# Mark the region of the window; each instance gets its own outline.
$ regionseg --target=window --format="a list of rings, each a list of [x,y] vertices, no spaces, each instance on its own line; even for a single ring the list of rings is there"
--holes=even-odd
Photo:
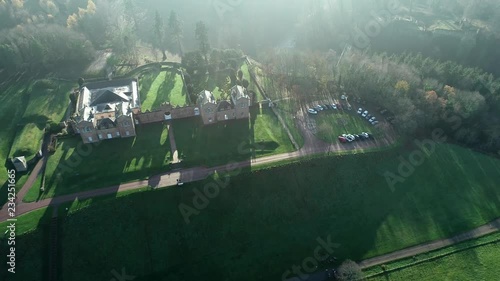
[[[116,136],[120,136],[120,133],[118,132],[116,132]]]
[[[123,123],[123,127],[129,127],[130,126],[130,122],[128,121],[124,121]]]
[[[100,139],[104,138],[103,137],[102,134],[99,134],[98,137]]]
[[[107,138],[110,139],[112,139],[112,134],[107,134]]]
[[[130,132],[128,131],[126,131],[126,136],[130,136]]]
[[[93,138],[92,137],[88,137],[88,141],[91,142],[93,142]]]

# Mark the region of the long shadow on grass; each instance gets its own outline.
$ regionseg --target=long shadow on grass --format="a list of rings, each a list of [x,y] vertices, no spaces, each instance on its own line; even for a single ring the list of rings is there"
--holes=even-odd
[[[109,140],[105,140],[98,144],[82,144],[80,137],[60,140],[56,154],[49,159],[46,177],[45,194],[56,196],[111,186],[130,181],[146,179],[153,175],[169,171],[171,158],[170,151],[170,146],[166,129],[162,123],[148,125],[144,125],[136,128],[137,137]]]
[[[252,128],[250,128],[248,119],[240,120],[232,120],[211,125],[203,125],[200,118],[189,118],[191,119],[174,120],[173,124],[174,128],[177,147],[180,157],[186,166],[192,166],[197,165],[210,166],[223,165],[232,162],[241,162],[250,161],[252,157],[252,145],[254,142]]]
[[[36,230],[16,236],[15,245],[8,245],[6,240],[0,239],[0,249],[2,253],[9,253],[10,251],[10,247],[15,247],[16,260],[15,277],[13,280],[33,280],[48,281],[49,274],[50,232],[50,219],[52,216],[51,208],[47,208],[47,211],[44,212],[37,224],[35,224]],[[11,280],[13,274],[7,271],[7,266],[3,266],[0,272],[0,280]],[[0,256],[0,262],[6,265],[8,261],[6,255]],[[23,218],[18,218],[17,224],[22,223]],[[3,237],[4,228],[0,236]]]
[[[72,215],[64,227],[63,253],[65,277],[69,280],[108,280],[111,269],[122,270],[141,280],[279,280],[284,271],[312,256],[320,238],[341,245],[332,253],[340,261],[347,259],[360,260],[373,255],[385,253],[434,239],[447,237],[472,228],[500,215],[499,208],[483,208],[481,204],[493,196],[498,197],[500,193],[491,179],[485,180],[479,171],[484,169],[488,175],[500,167],[500,161],[493,162],[459,148],[444,146],[437,149],[434,156],[392,192],[382,174],[398,164],[398,155],[408,156],[408,151],[401,149],[377,153],[311,160],[286,166],[251,173],[246,169],[231,177],[227,185],[189,217],[188,224],[179,209],[180,202],[194,208],[194,200],[216,181],[212,179],[169,189],[142,193],[92,204],[82,212]],[[460,156],[454,160],[457,167],[464,166],[472,173],[478,173],[476,177],[464,176],[457,172],[438,178],[447,168],[455,152]],[[332,267],[338,264],[319,264],[320,268],[325,266]],[[471,181],[479,185],[471,189]],[[95,259],[96,255],[107,259]],[[460,169],[451,167],[452,172]]]
[[[174,89],[176,81],[176,73],[172,71],[167,71],[167,73],[165,77],[165,79],[160,86],[157,93],[156,98],[152,106],[153,109],[158,108],[161,104],[165,102],[170,102],[171,104],[172,96],[178,93],[172,93],[173,88]]]
[[[151,87],[153,83],[160,73],[159,71],[155,70],[150,70],[150,72],[142,75],[142,76],[139,81],[141,99],[141,103],[143,103],[147,98],[147,96]]]

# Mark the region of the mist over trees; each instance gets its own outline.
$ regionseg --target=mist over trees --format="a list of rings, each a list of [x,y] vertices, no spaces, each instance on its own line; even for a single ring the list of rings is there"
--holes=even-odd
[[[113,50],[113,61],[136,65],[143,61],[141,47],[161,51],[163,60],[167,59],[167,52],[180,53],[184,67],[191,76],[207,72],[228,71],[236,78],[236,67],[232,61],[244,53],[264,62],[269,74],[298,100],[312,94],[338,90],[341,85],[353,94],[387,108],[394,114],[395,126],[404,134],[414,134],[433,126],[439,126],[445,113],[460,114],[465,126],[460,132],[454,132],[457,141],[483,149],[497,149],[499,140],[499,121],[496,113],[500,109],[498,80],[480,68],[500,71],[495,59],[500,57],[497,46],[500,12],[498,1],[489,0],[401,1],[396,14],[406,20],[396,20],[386,14],[384,23],[377,17],[393,3],[388,0],[296,0],[223,2],[221,6],[210,2],[144,0],[140,2],[132,0],[42,0],[36,1],[0,0],[0,68],[3,75],[24,72],[34,73],[63,72],[67,69],[87,66],[96,54],[96,50]],[[367,47],[357,52],[353,44],[353,30],[361,30],[372,21],[385,24],[380,30],[380,35],[372,37]],[[485,27],[480,31],[471,29],[431,32],[426,31],[437,19],[443,19],[436,24],[461,28],[471,21]],[[414,44],[410,39],[420,42],[430,36],[435,36],[430,46]],[[415,46],[410,52],[403,52],[406,40]],[[353,49],[340,60],[341,54],[349,44]],[[218,83],[224,88],[228,82],[221,79]],[[228,54],[221,50],[228,48],[235,49]]]
[[[334,51],[326,53],[303,52],[288,50],[268,52],[263,60],[266,70],[276,83],[287,90],[297,100],[307,100],[307,96],[316,96],[326,90],[332,92],[346,91],[352,97],[358,97],[368,102],[389,110],[393,115],[395,128],[401,133],[408,136],[427,135],[429,130],[440,128],[445,129],[452,140],[482,150],[495,152],[500,149],[500,121],[498,115],[500,108],[500,80],[477,68],[468,68],[450,61],[441,61],[423,57],[419,54],[388,55],[384,54],[369,54],[354,50],[345,53],[339,66],[335,67],[340,58],[340,54]],[[450,122],[453,116],[460,119],[460,130],[456,130]]]

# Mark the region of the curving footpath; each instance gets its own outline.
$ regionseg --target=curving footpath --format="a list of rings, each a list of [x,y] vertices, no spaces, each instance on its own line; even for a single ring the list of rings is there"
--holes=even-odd
[[[94,190],[50,198],[30,203],[24,203],[21,199],[31,187],[36,178],[36,174],[41,170],[47,159],[42,159],[36,166],[30,177],[18,194],[22,195],[16,199],[16,216],[49,206],[56,206],[63,203],[72,202],[77,199],[81,200],[139,189],[147,186],[154,187],[165,187],[176,186],[178,181],[186,183],[198,181],[205,179],[216,171],[221,172],[227,172],[247,167],[276,163],[277,162],[294,160],[308,156],[358,150],[361,151],[370,149],[387,147],[395,143],[395,134],[386,123],[381,126],[386,126],[387,132],[386,138],[367,142],[357,142],[349,144],[329,144],[318,139],[306,128],[304,120],[305,113],[298,112],[296,122],[304,137],[305,144],[299,151],[281,154],[213,167],[199,167],[183,169],[153,176],[149,179],[122,184]],[[362,261],[359,266],[366,268],[427,252],[486,235],[500,230],[500,218],[490,223],[451,238],[437,240]],[[327,277],[325,271],[309,275],[308,280],[326,281]],[[0,211],[0,223],[9,219],[5,204]]]
[[[338,143],[332,144],[323,142],[319,140],[309,131],[305,128],[304,122],[300,122],[305,115],[300,111],[297,115],[297,124],[304,136],[305,143],[303,147],[297,151],[275,155],[213,167],[198,167],[182,169],[153,176],[148,180],[144,180],[131,182],[99,189],[86,191],[42,200],[30,203],[23,203],[22,199],[35,181],[38,173],[32,172],[32,174],[26,183],[18,193],[18,197],[16,201],[16,216],[32,211],[49,206],[56,206],[63,203],[72,202],[76,199],[80,200],[123,192],[142,188],[147,186],[154,187],[168,187],[177,185],[177,180],[187,183],[205,179],[216,171],[223,172],[227,172],[247,167],[276,163],[277,162],[294,160],[308,156],[335,153],[335,152],[363,150],[387,147],[395,143],[395,133],[389,129],[386,138],[363,142],[356,142],[349,144],[342,144]],[[0,210],[0,223],[9,219],[6,204]],[[37,169],[41,169],[46,160],[45,158],[36,165]]]

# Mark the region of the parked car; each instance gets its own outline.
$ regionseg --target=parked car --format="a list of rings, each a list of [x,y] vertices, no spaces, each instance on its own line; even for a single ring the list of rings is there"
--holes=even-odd
[[[324,110],[320,105],[316,105],[314,108],[315,110],[319,112],[319,111],[323,111]]]
[[[355,134],[353,135],[356,141],[360,140],[361,139],[360,135]]]
[[[369,123],[370,122],[376,121],[376,117],[373,117],[369,119]]]
[[[362,114],[363,110],[362,108],[359,108],[357,112],[358,114]]]
[[[346,139],[349,141],[347,142],[352,142],[356,139],[355,138],[353,135],[349,134],[346,136]]]
[[[362,117],[366,117],[368,115],[368,111],[364,111],[362,114]]]
[[[347,141],[347,139],[345,137],[341,136],[338,137],[338,138],[341,143],[346,143]]]
[[[309,114],[316,115],[319,113],[315,110],[310,108],[310,109],[307,110]]]
[[[337,110],[337,105],[336,104],[332,104],[330,105],[332,109]]]
[[[342,104],[338,103],[337,106],[338,109],[343,110]]]
[[[324,104],[322,107],[326,109],[331,109],[331,108],[328,104]]]
[[[383,115],[387,113],[387,109],[384,109],[380,111],[381,112],[379,113]]]
[[[369,139],[370,137],[370,135],[368,133],[364,132],[363,131],[360,135],[361,137],[365,139]]]
[[[341,97],[342,100],[346,100],[347,98],[347,97],[344,93]]]
[[[373,125],[376,125],[380,123],[378,121],[374,121],[370,123]]]
[[[352,109],[351,105],[347,105],[347,109],[349,110],[353,110]]]

